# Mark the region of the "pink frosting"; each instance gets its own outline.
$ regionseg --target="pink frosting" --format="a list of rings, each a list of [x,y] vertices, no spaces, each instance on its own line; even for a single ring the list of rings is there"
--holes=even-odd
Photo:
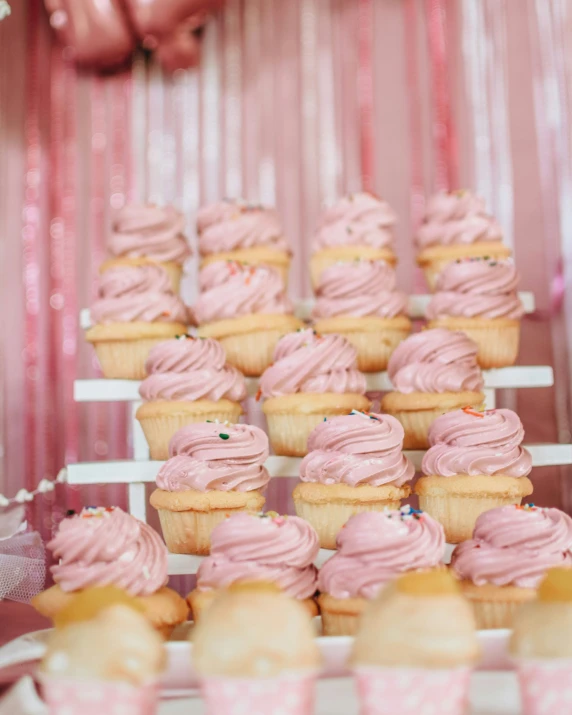
[[[174,207],[170,206],[161,207],[150,204],[131,204],[118,211],[113,222],[111,236],[108,243],[109,250],[113,256],[144,257],[160,261],[173,261],[181,263],[192,253],[184,235],[185,218]]]
[[[217,401],[224,398],[234,401],[242,401],[246,396],[246,387],[243,375],[236,368],[225,364],[225,354],[221,345],[212,338],[196,339],[189,336],[183,336],[160,343],[152,348],[145,365],[149,376],[141,384],[139,393],[144,400],[195,400],[204,399]]]
[[[312,597],[316,591],[317,571],[313,564],[319,552],[319,539],[313,528],[304,520],[296,516],[275,517],[244,514],[235,514],[214,529],[211,535],[211,553],[203,561],[197,573],[197,586],[199,590],[221,589],[240,581],[268,581],[276,583],[290,596],[301,599]]]
[[[187,323],[189,319],[188,310],[180,298],[173,293],[169,276],[160,265],[142,265],[133,267],[121,266],[110,268],[101,275],[99,281],[99,299],[91,306],[90,315],[93,323],[130,322],[136,321],[153,322],[176,322]]]
[[[260,383],[261,394],[265,397],[279,396],[301,392],[308,393],[341,393],[364,394],[366,390],[366,381],[364,376],[357,368],[357,354],[355,348],[342,336],[334,334],[319,336],[312,330],[308,329],[289,334],[279,340],[274,354],[275,363],[266,369],[261,378]]]
[[[391,248],[393,243],[393,227],[396,222],[396,215],[387,202],[379,199],[368,193],[357,193],[346,196],[324,212],[318,229],[314,238],[313,251],[344,245],[363,245],[378,248]]]
[[[455,261],[447,265],[438,277],[436,285],[437,291],[427,307],[426,318],[433,319],[450,316],[461,317],[478,317],[492,319],[497,318],[520,319],[525,312],[516,291],[519,278],[515,266],[508,261],[500,261],[475,258]]]
[[[416,237],[416,243],[419,250],[436,245],[467,244],[478,242],[502,241],[502,231],[496,220],[486,212],[484,200],[468,191],[455,191],[450,193],[442,192],[429,199],[427,203],[425,217]]]
[[[442,561],[445,549],[444,528],[427,514],[404,506],[401,510],[378,512],[364,512],[351,517],[337,537],[338,552],[324,564],[319,573],[318,588],[322,592],[341,599],[357,597],[372,599],[378,594],[382,587],[405,571],[428,569],[438,566]]]
[[[199,247],[202,255],[206,255],[265,245],[278,251],[288,251],[288,245],[283,235],[283,231],[277,212],[272,208],[249,204],[242,200],[226,200],[199,209],[197,219],[197,227],[199,235]]]
[[[263,489],[269,482],[269,474],[263,465],[268,456],[268,439],[265,433],[257,427],[244,424],[232,424],[213,422],[191,424],[181,429],[172,437],[169,447],[170,457],[161,468],[156,479],[157,486],[161,489],[172,492],[194,490],[204,492],[216,490],[221,491],[237,491],[242,492]]]
[[[356,487],[360,485],[379,486],[386,484],[393,484],[400,486],[414,477],[415,469],[402,452],[404,433],[403,427],[398,420],[389,415],[367,414],[353,410],[349,415],[332,417],[318,425],[309,436],[308,445],[309,452],[302,460],[300,468],[301,481],[328,484],[344,483]]]
[[[392,354],[388,364],[388,375],[396,391],[406,394],[417,392],[436,393],[470,391],[480,391],[484,384],[481,371],[476,360],[478,346],[461,331],[450,331],[441,327],[422,331],[411,336],[399,344]]]
[[[48,545],[58,563],[51,568],[54,580],[64,591],[68,592],[93,587],[112,585],[123,589],[133,596],[148,596],[167,584],[167,549],[156,531],[118,508],[87,507],[79,514],[62,521],[55,536]]]
[[[461,579],[468,580],[479,586],[489,583],[499,586],[510,585],[526,588],[537,588],[547,570],[553,567],[572,566],[572,520],[566,513],[554,508],[541,508],[526,504],[526,506],[506,506],[490,510],[480,515],[477,520],[472,539],[461,543],[454,550],[451,563],[453,569]]]
[[[531,454],[521,446],[525,434],[522,424],[517,414],[508,409],[500,409],[481,412],[476,412],[469,408],[446,413],[436,418],[429,430],[428,436],[431,447],[425,454],[422,463],[423,474],[447,477],[461,474],[474,475],[501,475],[513,477],[524,477],[530,473],[532,466]]]
[[[286,294],[280,274],[273,268],[265,266],[253,266],[247,267],[232,261],[216,261],[202,269],[199,277],[201,293],[196,303],[194,313],[199,324],[251,314],[289,314],[293,312],[293,307]]]
[[[376,316],[384,318],[391,318],[406,312],[408,296],[395,290],[396,277],[394,269],[383,261],[356,261],[348,264],[336,264],[324,270],[320,277],[320,282],[317,292],[317,300],[312,315],[313,319],[328,318],[342,315],[359,317],[366,316]]]

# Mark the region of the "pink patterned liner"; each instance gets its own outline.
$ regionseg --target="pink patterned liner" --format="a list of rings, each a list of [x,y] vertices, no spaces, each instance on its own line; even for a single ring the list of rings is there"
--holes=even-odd
[[[572,712],[572,659],[548,659],[544,660],[520,659],[516,664],[521,695],[523,715],[564,715]]]
[[[358,667],[354,670],[360,702],[360,715],[367,715],[450,715],[466,715],[468,704],[468,693],[471,668],[441,669],[370,667]]]

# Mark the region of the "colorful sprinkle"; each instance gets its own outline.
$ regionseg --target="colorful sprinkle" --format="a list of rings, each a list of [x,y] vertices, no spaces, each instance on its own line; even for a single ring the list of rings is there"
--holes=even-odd
[[[485,416],[486,415],[482,412],[475,411],[471,406],[467,406],[462,408],[463,412],[470,415],[480,418],[484,418]]]
[[[229,438],[229,434],[223,433],[219,433],[219,437],[224,440],[228,440]]]
[[[259,402],[262,396],[262,389],[259,387],[255,396],[255,401]]]

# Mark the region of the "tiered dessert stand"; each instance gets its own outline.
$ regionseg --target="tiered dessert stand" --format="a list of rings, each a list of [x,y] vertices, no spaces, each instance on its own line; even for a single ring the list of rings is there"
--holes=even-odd
[[[129,402],[131,407],[133,460],[81,463],[67,465],[62,476],[67,483],[75,485],[100,484],[128,484],[128,508],[131,514],[143,521],[147,520],[146,483],[153,483],[162,463],[150,460],[148,446],[135,414],[141,403],[138,391],[139,381],[102,379],[82,380],[75,380],[74,397],[77,402]],[[486,405],[487,409],[494,409],[496,389],[503,389],[551,387],[554,379],[552,367],[547,366],[517,366],[484,371]],[[565,465],[572,464],[572,444],[545,443],[541,444],[527,444],[535,467]],[[265,464],[272,478],[297,476],[300,459],[286,457],[270,456]],[[189,555],[171,554],[169,558],[169,574],[180,575],[196,573],[202,557]],[[367,374],[368,390],[374,392],[392,390],[391,384],[385,372]],[[411,318],[422,318],[431,295],[417,295],[411,297],[409,311]],[[297,304],[297,315],[304,320],[309,317],[312,301],[303,301]],[[530,293],[521,293],[520,297],[528,314],[534,311],[534,296]],[[419,469],[424,451],[404,451]],[[248,379],[248,390],[251,397],[257,393],[257,379]],[[80,318],[82,327],[89,327],[89,311],[82,311]],[[333,552],[322,550],[318,563],[324,561]]]

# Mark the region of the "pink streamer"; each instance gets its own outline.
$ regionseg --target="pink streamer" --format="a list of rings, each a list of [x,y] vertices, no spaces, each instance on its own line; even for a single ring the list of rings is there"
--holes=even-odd
[[[437,190],[451,190],[457,187],[458,177],[458,161],[455,131],[451,109],[449,91],[448,65],[449,61],[445,33],[447,19],[445,7],[445,0],[426,0],[428,20],[429,48],[432,71],[434,102],[434,113],[433,132],[435,147],[435,182]]]
[[[359,0],[359,30],[358,34],[359,52],[359,65],[358,84],[360,115],[360,145],[362,189],[368,191],[374,191],[374,162],[375,158],[374,131],[373,79],[372,56],[373,8],[372,0]]]

